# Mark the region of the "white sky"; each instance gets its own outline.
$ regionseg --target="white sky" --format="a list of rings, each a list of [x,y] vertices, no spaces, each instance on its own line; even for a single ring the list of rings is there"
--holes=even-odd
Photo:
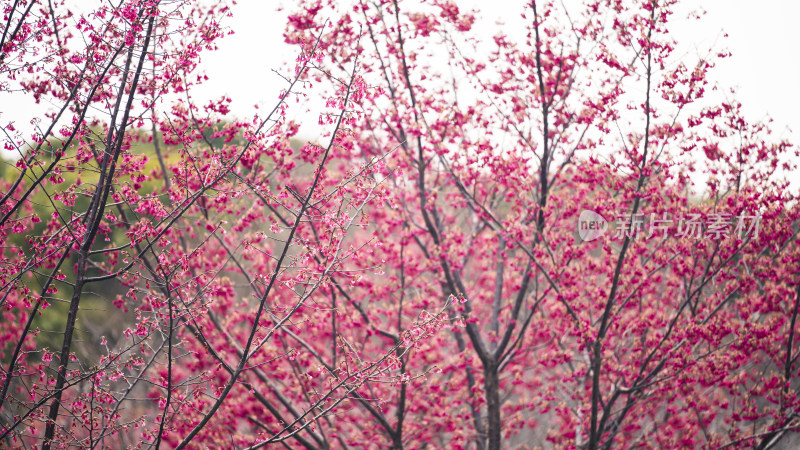
[[[700,7],[708,12],[701,21],[687,21],[676,15],[670,28],[683,51],[705,53],[709,47],[732,50],[732,57],[719,61],[710,78],[724,87],[737,87],[737,100],[742,102],[746,115],[752,120],[764,118],[768,115],[774,119],[773,129],[781,136],[790,137],[787,128],[795,129],[790,138],[794,143],[800,130],[800,60],[798,56],[800,40],[797,36],[795,22],[800,15],[800,0],[709,0],[693,1],[687,0],[685,8]],[[235,115],[245,117],[255,112],[253,106],[269,107],[273,105],[285,83],[271,70],[285,67],[284,63],[294,59],[296,50],[283,43],[282,37],[287,11],[276,11],[279,5],[293,10],[294,1],[240,0],[234,8],[234,17],[225,23],[237,32],[220,40],[220,51],[205,54],[202,67],[211,79],[193,95],[198,100],[228,95],[232,100],[232,110]],[[478,16],[477,30],[490,39],[497,28],[496,19],[506,21],[506,30],[519,23],[522,1],[492,0],[490,9]],[[15,121],[18,128],[26,125],[32,116],[41,109],[24,98],[0,94],[0,122]],[[317,117],[314,113],[300,131],[310,139],[322,130],[317,130]],[[480,6],[482,2],[475,0],[457,0],[462,10]],[[89,8],[91,2],[81,0],[80,9]],[[568,5],[578,0],[563,0]],[[723,29],[729,37],[723,38]]]
[[[767,114],[774,119],[774,129],[779,134],[788,127],[794,130],[793,137],[800,131],[800,41],[796,32],[796,21],[800,14],[800,0],[702,0],[685,3],[701,7],[708,12],[701,21],[689,21],[674,17],[675,23],[670,27],[684,51],[704,53],[710,47],[732,50],[733,56],[719,61],[710,78],[724,87],[736,87],[738,98],[750,120],[766,118]],[[206,56],[203,66],[210,78],[202,93],[210,98],[226,93],[233,101],[233,111],[237,114],[250,114],[254,105],[271,106],[284,84],[270,69],[281,68],[281,62],[293,59],[296,53],[281,42],[286,11],[275,12],[277,3],[253,0],[242,0],[234,8],[234,35],[226,37],[220,44],[220,51]],[[490,40],[496,19],[502,19],[510,26],[519,20],[522,1],[492,0],[491,12],[478,16],[478,24]],[[457,3],[464,9],[481,5],[478,0],[461,0]],[[282,0],[282,4],[291,9],[292,1]],[[568,4],[576,0],[564,0]]]

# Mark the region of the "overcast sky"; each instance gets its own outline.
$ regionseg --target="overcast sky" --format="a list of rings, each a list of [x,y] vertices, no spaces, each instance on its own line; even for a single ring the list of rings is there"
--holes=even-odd
[[[768,115],[774,119],[774,128],[780,135],[788,126],[794,130],[793,137],[800,133],[800,40],[797,35],[795,22],[800,16],[800,0],[702,0],[684,2],[704,8],[708,12],[701,21],[690,21],[675,17],[671,28],[683,51],[698,51],[704,54],[709,47],[732,50],[732,57],[719,61],[711,76],[722,87],[737,87],[737,95],[750,119],[760,119]],[[226,93],[233,99],[233,111],[238,114],[250,114],[253,104],[272,105],[284,83],[270,70],[281,66],[280,62],[293,59],[296,53],[281,42],[287,11],[275,12],[276,2],[249,0],[241,0],[234,10],[233,25],[237,33],[222,40],[219,53],[206,56],[203,66],[210,78],[202,93],[210,98]],[[522,2],[509,0],[492,0],[491,12],[479,15],[480,30],[485,30],[489,40],[497,18],[512,26],[518,21]],[[458,0],[461,9],[482,3],[472,0]],[[291,10],[293,2],[284,0],[280,4]]]
[[[701,7],[708,12],[701,21],[680,20],[679,14],[670,27],[682,51],[696,51],[704,54],[709,47],[732,50],[733,56],[719,62],[711,77],[723,87],[735,87],[749,119],[760,119],[768,115],[774,119],[774,129],[783,137],[789,136],[786,128],[792,128],[791,140],[796,142],[800,127],[800,59],[797,55],[800,44],[794,23],[800,15],[800,0],[702,0],[683,2],[691,7]],[[292,0],[271,1],[253,0],[240,0],[234,8],[234,16],[226,22],[236,33],[221,40],[220,51],[205,55],[202,66],[211,79],[194,95],[197,100],[215,98],[226,94],[232,98],[232,112],[239,116],[249,116],[255,111],[253,105],[272,106],[285,83],[270,70],[283,68],[283,63],[295,58],[295,49],[283,44],[282,36],[287,10],[294,9]],[[492,0],[490,10],[478,16],[477,30],[490,39],[497,29],[496,20],[506,21],[506,30],[519,23],[522,1]],[[0,122],[15,120],[18,126],[24,126],[39,108],[20,96],[0,95]],[[482,3],[474,0],[458,0],[462,10],[478,6]],[[316,134],[316,115],[310,128],[303,128],[303,134]],[[79,0],[80,9],[88,9],[92,3],[88,0]],[[280,4],[285,10],[275,11]],[[578,0],[563,0],[568,4]],[[723,38],[723,30],[729,34]]]

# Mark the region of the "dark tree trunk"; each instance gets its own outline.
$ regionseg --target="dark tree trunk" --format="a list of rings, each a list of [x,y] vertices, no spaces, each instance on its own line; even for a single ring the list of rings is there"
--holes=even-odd
[[[487,422],[488,450],[499,450],[501,447],[501,409],[499,387],[499,376],[496,363],[493,361],[484,364],[484,385],[487,404]]]

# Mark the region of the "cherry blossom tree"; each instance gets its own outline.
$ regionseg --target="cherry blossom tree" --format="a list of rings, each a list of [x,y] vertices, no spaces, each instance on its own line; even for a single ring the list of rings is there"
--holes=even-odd
[[[714,62],[728,53],[685,54],[670,29],[680,5],[666,0],[519,3],[524,30],[496,27],[490,40],[476,29],[481,11],[465,11],[452,1],[301,0],[292,7],[284,38],[299,55],[293,66],[277,71],[287,83],[271,108],[247,119],[233,116],[227,96],[202,104],[193,95],[206,79],[198,64],[236,24],[228,5],[200,0],[124,0],[78,14],[64,1],[2,0],[0,91],[55,106],[44,117],[19,117],[12,108],[0,108],[3,147],[14,155],[2,169],[0,315],[0,442],[10,447],[118,447],[461,448],[774,447],[800,428],[797,328],[800,295],[797,193],[788,181],[799,157],[792,144],[743,114],[740,103],[713,84]],[[324,97],[316,138],[302,142],[287,111],[306,97]],[[29,120],[35,134],[22,131]]]
[[[227,97],[197,105],[190,93],[205,77],[196,70],[200,59],[227,31],[220,21],[230,14],[227,6],[201,2],[136,0],[101,6],[87,14],[75,15],[63,3],[5,2],[2,52],[4,87],[60,106],[58,110],[33,122],[37,131],[30,137],[18,132],[12,116],[4,125],[6,149],[19,155],[3,186],[2,211],[2,423],[0,440],[11,446],[72,447],[84,448],[155,445],[260,445],[288,440],[306,446],[331,446],[322,424],[329,412],[353,398],[368,379],[401,383],[393,368],[397,361],[447,322],[440,311],[422,311],[395,342],[373,345],[366,360],[357,334],[340,334],[330,308],[316,300],[354,283],[361,271],[348,263],[374,251],[370,242],[346,241],[352,230],[367,227],[363,207],[384,197],[381,157],[328,169],[347,155],[358,104],[380,92],[363,84],[356,56],[347,71],[326,74],[331,89],[323,123],[323,144],[310,143],[295,151],[289,143],[299,127],[286,118],[287,100],[309,91],[308,74],[327,58],[316,41],[299,50],[297,64],[273,109],[248,121],[230,120]],[[318,348],[308,342],[328,338],[331,365],[311,367]],[[104,336],[85,332],[117,309],[122,312]],[[58,338],[42,339],[40,332],[53,333]]]
[[[714,60],[726,54],[677,55],[669,26],[676,3],[650,0],[638,2],[600,1],[567,7],[557,2],[531,2],[519,8],[527,25],[520,39],[499,31],[489,43],[472,30],[478,12],[462,11],[455,2],[309,2],[290,18],[286,41],[307,46],[324,19],[333,18],[335,32],[324,37],[320,47],[340,55],[335,68],[348,63],[347,43],[362,35],[365,79],[387,93],[370,101],[361,124],[361,151],[368,156],[399,144],[387,161],[394,168],[392,198],[375,213],[382,227],[387,274],[394,274],[398,299],[376,305],[376,312],[394,303],[399,315],[408,293],[422,292],[423,307],[459,298],[466,321],[439,344],[442,374],[434,381],[402,385],[384,393],[395,421],[377,418],[388,445],[416,447],[435,442],[440,446],[489,448],[548,443],[556,447],[612,448],[625,445],[669,447],[771,445],[796,427],[797,350],[794,341],[798,297],[796,192],[789,191],[786,174],[796,169],[796,153],[789,142],[773,138],[767,124],[747,122],[735,100],[710,96]],[[605,216],[618,225],[602,239],[587,242],[576,235],[582,210]],[[418,367],[411,357],[405,369]]]

